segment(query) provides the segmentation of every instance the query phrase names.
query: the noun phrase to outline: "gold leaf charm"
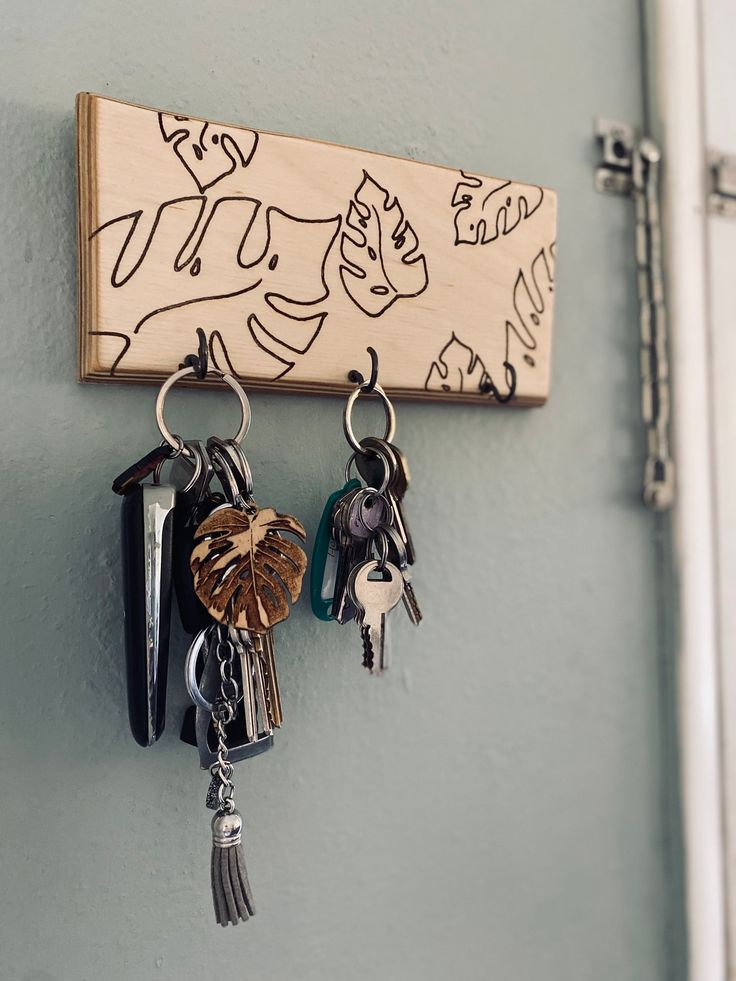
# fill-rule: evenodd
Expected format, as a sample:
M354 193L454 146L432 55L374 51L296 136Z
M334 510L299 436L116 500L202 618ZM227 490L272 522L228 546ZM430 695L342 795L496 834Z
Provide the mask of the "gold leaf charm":
M298 545L281 537L280 532L290 532L305 542L305 529L295 517L278 513L272 508L259 509L252 515L234 507L226 507L213 512L199 525L194 538L194 547L190 562L197 596L216 621L258 633L264 633L289 615L288 593L293 603L298 600L307 563L306 555Z

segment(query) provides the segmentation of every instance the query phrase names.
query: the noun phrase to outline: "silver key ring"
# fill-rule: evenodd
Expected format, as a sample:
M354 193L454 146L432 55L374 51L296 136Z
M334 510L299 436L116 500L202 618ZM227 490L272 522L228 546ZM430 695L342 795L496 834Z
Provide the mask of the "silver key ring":
M389 526L379 525L375 533L375 540L377 541L378 559L378 570L383 572L389 559L389 540L387 530L391 530Z
M214 706L204 698L197 684L196 674L197 664L201 650L211 629L211 625L199 631L189 648L185 661L185 683L188 694L193 702L210 714L214 711Z
M373 453L380 458L384 466L384 476L379 487L374 489L377 494L383 495L386 491L390 482L391 471L389 463L385 454L376 449ZM358 455L358 452L353 452L348 459L344 472L346 485L350 480L350 470Z
M352 412L354 404L361 394L376 394L382 402L386 417L386 427L383 439L388 442L392 442L396 428L396 417L394 408L382 387L376 383L370 393L364 391L363 386L359 385L349 394L343 413L343 420L345 436L352 449L357 453L365 453L364 449L356 438L352 426Z
M197 369L193 366L187 366L171 374L161 386L156 401L155 410L157 425L165 441L175 449L179 450L181 446L181 438L171 433L166 424L164 416L164 404L167 393L178 381L187 376L196 374ZM218 377L227 384L238 397L241 408L241 422L238 430L234 438L236 442L241 442L247 434L250 426L251 418L251 412L248 398L243 388L232 375L213 368L209 373Z

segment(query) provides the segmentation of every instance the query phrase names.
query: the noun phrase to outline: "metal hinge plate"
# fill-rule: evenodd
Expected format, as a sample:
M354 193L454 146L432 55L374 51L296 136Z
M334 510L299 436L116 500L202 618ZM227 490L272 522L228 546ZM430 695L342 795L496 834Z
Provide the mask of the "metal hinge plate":
M599 117L595 121L595 135L601 150L601 160L595 171L595 186L598 192L623 196L630 196L632 192L633 170L633 152L639 136L638 129L628 124Z
M714 213L730 217L736 217L736 155L730 155L718 151L710 150L707 157L708 171L708 200L709 210Z

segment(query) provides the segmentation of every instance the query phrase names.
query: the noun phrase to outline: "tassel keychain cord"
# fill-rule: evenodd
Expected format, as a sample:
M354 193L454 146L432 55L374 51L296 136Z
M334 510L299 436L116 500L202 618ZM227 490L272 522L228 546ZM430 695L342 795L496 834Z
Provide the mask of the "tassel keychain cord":
M216 649L221 678L220 694L214 706L212 720L217 740L217 761L211 766L212 787L217 784L217 811L212 820L211 882L216 921L223 926L245 921L256 912L247 873L242 845L243 821L234 804L233 764L229 762L225 728L234 718L237 710L238 686L232 674L235 651L225 632L218 628L219 640Z

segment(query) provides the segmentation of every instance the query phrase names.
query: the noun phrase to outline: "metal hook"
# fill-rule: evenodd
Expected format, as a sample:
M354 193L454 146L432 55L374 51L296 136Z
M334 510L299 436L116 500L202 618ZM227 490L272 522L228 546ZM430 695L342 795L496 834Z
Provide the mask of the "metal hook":
M369 346L367 352L371 359L371 373L367 384L364 377L357 369L352 369L348 374L348 379L352 382L361 386L361 390L366 394L370 394L374 392L377 383L379 366L377 353L374 348Z
M489 376L483 381L479 387L482 394L488 394L494 396L499 403L504 404L508 402L514 397L517 383L517 374L514 365L508 361L504 361L504 366L506 370L507 378L510 373L511 379L508 393L502 396Z
M188 354L180 365L180 369L186 367L190 367L195 369L194 373L198 379L203 380L206 378L209 368L209 354L207 340L204 330L200 327L195 330L198 338L198 354Z

